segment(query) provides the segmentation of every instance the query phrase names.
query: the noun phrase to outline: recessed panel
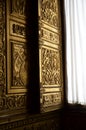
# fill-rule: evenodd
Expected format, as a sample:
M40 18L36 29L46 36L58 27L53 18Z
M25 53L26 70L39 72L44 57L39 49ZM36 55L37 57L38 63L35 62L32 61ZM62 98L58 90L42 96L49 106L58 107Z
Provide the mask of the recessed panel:
M61 104L61 92L56 92L58 93L50 93L46 94L48 93L43 94L43 107L48 107L49 106Z
M60 109L63 103L63 78L62 57L62 38L61 29L61 25L60 0L39 0L38 7L39 5L39 55L40 73L40 95L41 111L44 112L51 111L53 110Z
M40 78L42 85L46 87L49 86L61 86L61 67L60 63L61 64L60 60L61 60L60 52L61 51L57 50L47 47L42 47L40 51L40 61L41 59L40 64L40 69L41 67L40 72Z
M59 34L52 31L48 29L48 26L46 30L46 28L42 28L40 29L40 33L39 34L41 35L39 35L41 39L48 41L55 44L59 44L59 39L60 41Z
M27 76L28 76L27 68L28 69L27 63L26 50L25 43L13 41L10 41L10 47L9 52L10 50L10 55L8 57L9 61L8 62L8 68L9 66L8 71L9 76L8 79L8 93L15 93L22 92L26 92L26 88L28 80Z
M39 15L40 13L40 19L44 22L45 22L51 26L54 26L56 29L59 23L58 9L58 5L57 0L41 0L40 3L40 10Z
M10 35L17 37L26 38L26 25L22 23L17 22L12 20L10 20L9 25L10 31Z
M26 0L8 0L8 2L6 2L7 10L7 28L7 93L11 94L14 93L24 93L28 90L26 88L28 80L27 77L28 74L27 69L27 56L26 37L26 18L25 14Z
M16 86L14 87L18 86L21 87L25 87L27 83L27 64L26 60L27 62L26 55L26 49L24 44L19 44L15 42L16 43L11 42L12 46L12 64L11 65L13 66L12 77L13 81L12 79L12 86Z
M10 13L15 16L18 17L19 17L19 16L23 18L24 17L26 17L25 12L26 14L26 0L10 0L10 6L11 4L10 8L11 6L10 11Z

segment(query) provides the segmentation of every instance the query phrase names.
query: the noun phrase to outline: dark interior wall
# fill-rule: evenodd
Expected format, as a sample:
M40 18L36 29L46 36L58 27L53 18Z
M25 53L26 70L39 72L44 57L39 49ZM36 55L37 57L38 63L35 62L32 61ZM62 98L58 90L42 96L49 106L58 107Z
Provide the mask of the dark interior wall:
M73 106L69 106L69 105L63 110L62 114L62 118L61 122L62 124L62 128L60 129L65 130L85 130L86 128L86 109L83 107L79 105Z
M43 114L37 114L31 115L27 113L26 114L14 115L15 116L11 115L13 116L5 115L1 117L0 115L0 130L60 130L60 112L62 111L53 111L55 112L51 112Z

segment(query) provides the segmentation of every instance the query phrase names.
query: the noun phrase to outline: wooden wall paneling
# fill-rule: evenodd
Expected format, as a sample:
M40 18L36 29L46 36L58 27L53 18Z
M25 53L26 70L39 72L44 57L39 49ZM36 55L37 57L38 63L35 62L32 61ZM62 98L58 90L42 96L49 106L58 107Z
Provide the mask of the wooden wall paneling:
M25 7L25 3L26 5L25 1L22 1L22 2L18 0L19 1L14 0L12 1L8 0L7 2L6 0L6 8L7 6L6 10L7 14L6 16L7 16L6 20L7 18L7 31L6 29L7 33L7 92L10 93L17 93L26 92L26 87L25 87L27 83L26 84L27 80L27 75L26 54L26 24Z
M26 56L26 34L26 16L24 16L25 14L25 1L20 1L12 0L14 1L6 0L0 0L0 76L1 74L0 81L0 115L5 115L14 114L19 112L20 113L25 111L27 97L25 93L26 93L27 89L26 88L27 80L27 76L26 67L27 69ZM18 5L21 3L21 6Z
M39 55L40 73L40 96L41 112L45 112L54 110L59 109L62 107L63 103L63 77L62 72L63 74L62 61L62 39L61 26L60 1L58 0L42 0L44 1L39 0L38 2L39 16Z
M58 18L56 14L59 14L57 10L58 9L56 0L50 1L51 0L44 1L34 1L29 4L27 0L27 6L26 5L25 0L0 0L0 130L28 130L26 129L33 130L51 130L49 129L55 130L59 130L60 120L60 112L54 111L54 110L62 108L63 94L63 90L62 67L62 53L61 46L62 48L61 39L61 29L60 22L56 22ZM27 112L27 105L29 107L29 97L32 105L32 112L37 112L36 114L32 114ZM30 72L27 71L28 63L27 64L28 58L28 54L30 54ZM26 7L28 6L32 5L30 8L30 13L26 12ZM28 74L30 74L29 80L31 84L27 85L28 78ZM31 92L29 96L27 86L31 89L29 92ZM52 19L50 20L49 16L51 13ZM39 8L39 17L37 11ZM39 109L43 112L40 114ZM33 6L35 8L33 12ZM40 94L40 99L38 98ZM53 110L54 112L49 112ZM35 6L38 4L38 7ZM47 6L48 2L48 8ZM48 18L45 17L48 16ZM40 86L39 84L40 81ZM46 9L45 6L46 5ZM45 11L44 10L45 7Z

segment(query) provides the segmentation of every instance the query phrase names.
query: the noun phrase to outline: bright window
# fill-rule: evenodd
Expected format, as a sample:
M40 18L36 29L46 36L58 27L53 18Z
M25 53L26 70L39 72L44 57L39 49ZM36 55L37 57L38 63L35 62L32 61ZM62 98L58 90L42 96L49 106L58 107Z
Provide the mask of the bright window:
M67 95L68 99L68 103L74 103L85 104L86 106L86 0L64 0L65 11L66 27L66 56L67 74L67 84L68 90Z

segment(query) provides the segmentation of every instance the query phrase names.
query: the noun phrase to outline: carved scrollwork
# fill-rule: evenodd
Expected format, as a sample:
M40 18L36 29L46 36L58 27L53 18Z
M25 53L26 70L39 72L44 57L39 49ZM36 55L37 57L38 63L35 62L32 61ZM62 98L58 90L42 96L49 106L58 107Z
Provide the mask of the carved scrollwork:
M6 113L6 110L10 110L8 111L13 110L23 108L26 106L26 95L22 94L23 95L10 94L12 95L8 94L7 95L8 88L7 83L8 83L7 79L8 81L7 77L8 78L7 76L11 77L12 79L11 75L8 74L6 69L8 68L7 65L8 62L9 62L11 61L7 61L9 59L7 54L8 45L10 45L10 41L9 43L8 40L6 42L7 37L6 39L4 38L10 34L7 34L6 36L6 28L8 29L11 27L7 26L5 25L7 25L6 22L6 16L5 12L7 11L7 6L6 4L5 6L6 2L5 0L0 0L0 115L4 109ZM22 75L22 79L24 83L25 78L25 74L24 77ZM10 52L9 56L11 54L14 52L11 53L11 45L10 47ZM13 66L12 64L10 65L11 67L9 69L11 70ZM23 70L24 65L24 61L22 67ZM24 58L24 56L23 56L24 54L22 54L22 58ZM21 27L17 27L21 30L24 30L19 28ZM10 56L12 59L12 55ZM9 60L13 61L11 59ZM23 52L25 53L25 51ZM14 62L10 62L12 63ZM11 87L10 85L9 87ZM8 3L8 0L7 1ZM24 48L25 50L25 47Z
M60 1L58 0L40 0L39 7L39 41L40 46L39 50L40 56L39 55L40 63L40 80L41 86L40 84L40 89L41 97L40 95L41 111L43 112L55 110L61 108L62 100L63 97L62 92L62 81L63 83L62 76L62 56L61 39L61 33L60 12Z
M11 96L8 96L0 97L0 111L5 110L9 109L7 110L16 109L17 109L21 107L23 107L21 108L25 107L26 103L26 95L15 95Z
M12 56L13 64L13 84L11 85L16 86L26 86L27 82L27 69L26 54L26 49L24 44L14 44L13 42L13 49L12 47L13 57Z
M58 9L57 5L58 7L57 0L41 0L41 20L42 20L50 24L51 25L55 26L56 28L58 25Z
M58 104L61 104L61 92L56 93L54 94L55 93L51 94L43 94L43 107L46 107Z
M42 48L41 51L42 67L41 65L42 69L42 84L45 85L55 85L60 86L61 84L61 79L60 70L61 72L60 67L60 52L58 51L45 48Z

